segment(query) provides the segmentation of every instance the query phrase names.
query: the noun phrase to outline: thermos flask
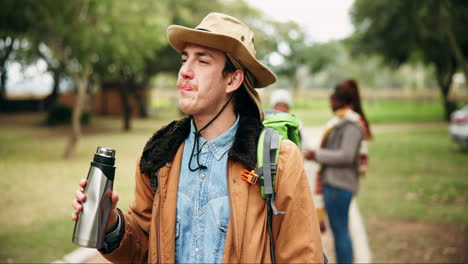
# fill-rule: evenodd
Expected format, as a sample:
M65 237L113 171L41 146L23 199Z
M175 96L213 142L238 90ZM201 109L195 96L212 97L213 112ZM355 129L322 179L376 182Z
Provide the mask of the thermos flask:
M79 214L79 218L75 224L72 241L80 246L92 248L102 248L104 244L105 231L111 207L111 195L113 187L115 168L115 150L107 147L98 147L88 173L87 178L87 184L83 191L86 195L86 200L82 203L83 209Z

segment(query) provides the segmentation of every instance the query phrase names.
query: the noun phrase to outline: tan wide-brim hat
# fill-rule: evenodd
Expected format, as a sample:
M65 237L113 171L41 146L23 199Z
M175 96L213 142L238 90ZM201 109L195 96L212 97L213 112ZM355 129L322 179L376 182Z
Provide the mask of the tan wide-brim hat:
M262 116L263 112L259 96L253 88L262 88L270 85L276 82L276 77L273 72L256 59L254 45L255 40L253 31L247 26L234 17L220 13L209 13L195 29L190 28L177 25L168 26L167 35L170 45L181 54L187 43L192 43L223 51L235 59L245 67L254 77L254 85L250 89L246 87L248 93L257 105Z

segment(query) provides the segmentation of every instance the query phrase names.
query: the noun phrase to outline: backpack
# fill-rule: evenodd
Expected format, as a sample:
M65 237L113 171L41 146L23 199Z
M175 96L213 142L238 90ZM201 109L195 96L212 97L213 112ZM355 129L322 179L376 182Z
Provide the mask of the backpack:
M258 181L257 181L261 188L261 194L263 199L267 199L269 194L273 194L274 199L274 187L276 180L276 165L278 161L281 141L284 139L288 139L295 143L299 148L300 146L299 122L295 115L275 110L265 110L265 115L263 123L264 128L260 134L257 146L257 169L254 174L258 176ZM272 170L263 170L269 166ZM277 212L273 203L272 205L274 210ZM247 178L246 180L250 182Z
M299 123L295 116L291 114L272 110L266 110L263 123L264 128L260 134L257 146L257 169L250 171L244 169L242 173L242 178L252 184L259 184L262 198L266 200L267 212L267 225L270 241L270 251L272 263L276 263L275 258L275 249L272 231L272 225L273 215L285 214L287 212L278 211L274 204L275 198L275 188L277 165L281 142L284 139L289 139L300 146L299 127Z
M267 210L267 225L270 241L270 251L272 263L276 263L275 258L275 249L272 231L272 225L273 215L285 214L287 212L278 211L274 204L275 198L275 188L277 165L279 157L280 146L283 139L288 139L295 143L300 148L301 139L299 131L299 122L295 115L283 112L272 110L265 110L265 115L263 123L264 128L260 134L257 146L257 169L250 171L244 169L242 173L242 178L252 184L256 184L260 185L261 193L262 198L266 200ZM324 264L329 262L324 252Z

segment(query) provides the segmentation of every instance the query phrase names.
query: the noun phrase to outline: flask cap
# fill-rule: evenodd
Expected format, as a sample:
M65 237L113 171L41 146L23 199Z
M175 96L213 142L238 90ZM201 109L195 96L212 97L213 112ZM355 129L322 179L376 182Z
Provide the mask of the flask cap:
M114 149L105 147L99 146L96 151L96 154L104 157L113 158L115 157L115 151Z

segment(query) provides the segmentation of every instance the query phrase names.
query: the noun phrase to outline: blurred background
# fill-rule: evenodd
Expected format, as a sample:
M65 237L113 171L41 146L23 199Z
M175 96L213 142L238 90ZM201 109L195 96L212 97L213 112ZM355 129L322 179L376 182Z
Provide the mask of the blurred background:
M310 131L320 131L332 116L328 100L331 89L339 82L348 77L356 79L361 88L365 111L376 136L370 144L369 169L357 197L369 239L373 262L427 262L442 263L467 262L468 195L468 113L456 112L468 103L468 0L340 0L318 1L292 0L287 1L235 0L143 0L139 1L87 0L62 1L50 0L2 0L0 7L0 184L3 188L0 201L0 263L51 262L78 248L71 241L74 224L71 220L71 203L80 178L86 177L93 154L98 145L117 149L115 189L120 193L119 207L126 208L133 198L135 162L147 139L166 122L183 117L178 109L175 87L181 57L168 45L165 29L173 23L194 28L208 12L223 12L238 18L255 30L257 57L278 75L278 83L259 91L266 108L272 91L286 88L294 95L293 111Z

